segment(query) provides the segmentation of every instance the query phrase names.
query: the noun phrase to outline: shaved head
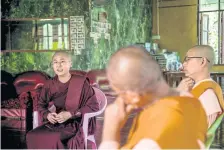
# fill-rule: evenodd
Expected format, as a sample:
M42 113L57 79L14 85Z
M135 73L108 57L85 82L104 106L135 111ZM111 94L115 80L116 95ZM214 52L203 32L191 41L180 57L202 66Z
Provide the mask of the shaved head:
M156 83L162 79L162 73L158 64L150 55L148 51L142 47L134 46L130 46L123 48L119 49L116 53L113 54L109 61L107 68L107 75L111 85L117 88L122 91L131 91L140 93L146 90L150 90L149 91L154 89L156 85Z
M208 59L210 62L211 63L208 63L209 70L210 69L211 69L215 62L215 57L214 50L211 46L207 45L197 45L193 47L188 51L190 51L194 52L196 56L204 57Z
M58 55L63 56L70 61L72 60L71 57L71 56L68 52L58 51L60 52L55 52L53 56L52 57L52 61L56 56L60 56Z

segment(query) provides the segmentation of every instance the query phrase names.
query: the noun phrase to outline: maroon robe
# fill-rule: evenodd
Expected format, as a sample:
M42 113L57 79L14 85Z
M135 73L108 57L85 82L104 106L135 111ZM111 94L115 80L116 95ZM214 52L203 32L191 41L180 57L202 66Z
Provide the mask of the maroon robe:
M61 111L69 111L73 116L72 118L63 123L59 124L59 123L54 124L48 123L50 122L45 123L41 126L29 132L26 137L27 145L27 149L62 149L66 148L73 149L81 149L85 148L84 145L84 138L82 129L83 115L86 113L94 112L98 110L99 106L93 89L90 85L88 79L82 76L77 75L73 75L71 79L67 83L62 83L59 81L57 76L47 82L44 86L42 90L40 95L40 99L38 103L38 109L45 122L47 121L47 115L51 112L47 109L50 102L53 102L56 108L56 113L59 113ZM89 134L93 134L96 126L96 122L95 118L92 118L89 123ZM81 117L75 116L76 112L81 112Z

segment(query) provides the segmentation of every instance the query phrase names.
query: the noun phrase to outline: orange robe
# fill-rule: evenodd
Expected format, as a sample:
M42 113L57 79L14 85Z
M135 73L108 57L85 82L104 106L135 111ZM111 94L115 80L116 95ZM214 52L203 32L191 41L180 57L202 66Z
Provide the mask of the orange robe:
M127 142L122 148L127 149L132 149L143 139L150 139L154 141L163 149L172 149L179 148L183 149L188 148L200 148L198 141L199 140L204 143L206 135L207 129L207 120L205 112L203 108L198 99L194 98L186 97L172 96L174 97L169 97L161 99L152 105L143 110L135 119L132 126Z
M213 81L204 81L199 84L199 85L192 89L191 93L195 96L194 97L198 98L208 89L212 89L215 93L218 99L220 106L222 110L223 113L224 109L224 102L223 97L222 90L220 86L220 85Z

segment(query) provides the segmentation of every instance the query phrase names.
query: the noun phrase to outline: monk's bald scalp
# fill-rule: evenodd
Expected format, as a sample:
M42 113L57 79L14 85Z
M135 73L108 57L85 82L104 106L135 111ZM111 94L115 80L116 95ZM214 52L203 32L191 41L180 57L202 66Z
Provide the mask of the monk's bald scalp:
M151 57L149 53L145 48L132 45L134 46L130 46L123 48L119 49L118 51L113 54L109 61L107 68L107 75L110 82L113 86L123 91L143 92L144 90L148 90L153 89L156 84L155 83L162 79L162 73L160 67L156 61Z
M208 63L209 70L210 69L211 69L215 62L215 55L214 50L211 46L207 45L197 45L193 47L189 50L193 50L196 51L197 55L203 57L207 58L210 62L211 63Z
M53 60L55 56L61 55L66 57L66 59L67 57L70 62L72 59L71 54L67 52L63 51L58 51L57 53L56 51L52 57L52 61Z

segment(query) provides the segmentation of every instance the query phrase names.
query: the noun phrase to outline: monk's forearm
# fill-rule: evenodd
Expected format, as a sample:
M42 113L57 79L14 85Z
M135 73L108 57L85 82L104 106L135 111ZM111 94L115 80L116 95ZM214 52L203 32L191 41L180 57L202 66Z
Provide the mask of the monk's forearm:
M51 112L48 110L48 103L46 106L46 103L42 100L40 100L38 106L38 110L43 118L43 119L47 119L47 115Z
M117 124L118 125L114 124L112 126L111 121L109 122L108 118L105 118L103 131L102 138L102 142L109 141L114 141L119 143L120 139L120 133L121 129L119 125Z
M72 111L67 111L71 114L71 118L69 119L74 119L80 117L86 113L90 113L95 112L93 110L86 107L84 107L74 112Z
M104 141L103 143L102 141L98 149L99 150L111 149L115 149L113 150L119 149L119 146L120 148L119 142L113 141Z
M68 111L71 115L70 119L74 119L78 117L81 117L82 113L81 115L81 112L77 111L76 112Z
M120 132L115 131L111 130L107 130L106 132L104 131L102 139L102 142L111 141L118 142L119 144L120 138Z
M90 113L97 112L99 109L99 105L95 97L93 97L89 99L85 105L78 110L78 112L79 112L83 115L86 113Z
M85 112L84 110L81 111L81 109L80 109L74 112L74 111L66 111L70 113L71 117L69 119L74 119L82 116L82 114L85 114L85 113L82 113ZM83 111L83 112L82 112Z
M50 113L52 113L48 110L48 106L49 102L46 98L47 97L41 96L40 97L40 98L38 102L38 110L40 113L42 118L43 116L43 119L47 119L47 115Z
M78 110L80 112L82 113L80 114L90 113L95 112L99 110L98 107L94 105L95 106L91 105L90 106L88 105L87 105L83 107Z

